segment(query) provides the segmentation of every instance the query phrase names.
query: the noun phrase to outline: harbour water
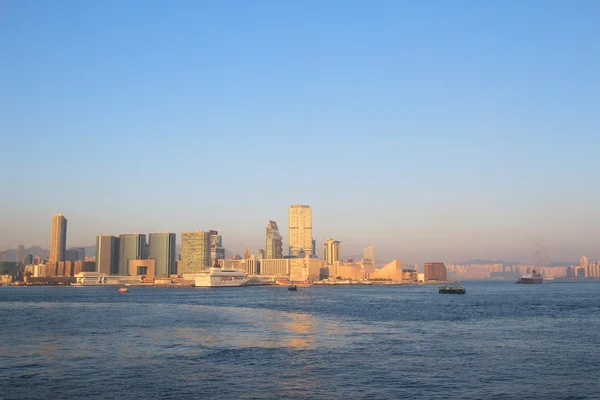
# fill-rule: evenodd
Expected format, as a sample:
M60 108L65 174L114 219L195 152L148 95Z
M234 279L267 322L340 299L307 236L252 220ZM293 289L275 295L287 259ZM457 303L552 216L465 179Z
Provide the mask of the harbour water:
M171 289L133 288L128 294L119 294L116 287L0 287L0 399L137 399L284 399L398 399L402 398L503 399L569 399L600 398L600 283L546 282L541 285L516 285L512 282L465 282L467 295L440 295L436 285L303 287L292 293L285 287L256 287L208 289Z

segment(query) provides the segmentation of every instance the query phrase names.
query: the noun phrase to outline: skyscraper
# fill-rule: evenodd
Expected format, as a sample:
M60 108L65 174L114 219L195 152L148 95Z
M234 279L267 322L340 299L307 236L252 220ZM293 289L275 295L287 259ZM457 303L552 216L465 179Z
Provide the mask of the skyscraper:
M324 243L324 259L327 265L332 265L336 263L336 262L340 260L340 241L336 241L330 238Z
M218 231L212 230L210 231L211 239L211 262L218 258L220 260L225 258L225 250L222 246L222 237L218 233Z
M148 259L155 260L155 276L169 276L176 273L175 258L176 260L176 235L173 233L150 233L149 236L148 255Z
M17 250L16 259L17 264L25 265L24 263L25 253L25 249L23 245L19 245Z
M119 275L129 275L129 260L142 260L147 259L147 248L146 235L144 234L134 233L136 234L123 234L119 236L119 256L118 269Z
M49 261L54 262L64 261L66 246L67 224L67 220L62 214L58 214L53 217L52 228L51 241L51 245Z
M210 267L211 263L210 253L211 249L211 236L210 232L199 231L195 232L182 232L182 241L181 260L179 268L181 274L184 275L196 274L201 272L205 269Z
M312 222L312 208L308 205L291 205L289 208L289 255L300 256L302 252L306 255L313 255Z
M370 246L364 249L363 262L367 264L375 264L375 246Z
M119 238L109 235L98 235L96 238L96 269L98 273L110 275L119 275Z
M425 282L433 280L442 281L447 281L447 271L445 266L443 262L429 262L424 264L424 278Z
M279 231L276 221L269 221L266 228L266 244L265 259L276 259L283 258L283 249L282 238Z

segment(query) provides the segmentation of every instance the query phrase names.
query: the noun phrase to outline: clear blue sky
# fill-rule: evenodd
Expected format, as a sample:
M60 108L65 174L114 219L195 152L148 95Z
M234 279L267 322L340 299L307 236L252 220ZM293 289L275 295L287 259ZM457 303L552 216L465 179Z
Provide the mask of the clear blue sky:
M435 258L449 262L476 257L531 261L537 248L552 260L577 260L584 254L594 260L600 256L600 1L268 1L4 1L0 1L0 202L0 248L35 245L49 246L51 217L61 211L69 222L68 245L92 245L96 234L161 231L220 230L226 247L236 250L263 247L266 221L275 219L287 239L287 206L297 203L313 205L314 233L320 250L327 236L340 240L347 256L373 243L382 257L417 262Z

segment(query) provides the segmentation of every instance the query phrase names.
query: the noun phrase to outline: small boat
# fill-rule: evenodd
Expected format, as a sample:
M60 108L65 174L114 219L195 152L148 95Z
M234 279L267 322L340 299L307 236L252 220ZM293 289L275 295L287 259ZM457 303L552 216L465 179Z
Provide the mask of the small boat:
M122 287L118 289L118 292L121 293L125 293L129 292L129 289L125 287Z
M451 285L446 285L444 286L440 286L439 289L439 293L458 294L464 294L467 292L466 291L465 287L461 286Z
M288 291L297 291L297 287L296 285L292 285L288 287Z

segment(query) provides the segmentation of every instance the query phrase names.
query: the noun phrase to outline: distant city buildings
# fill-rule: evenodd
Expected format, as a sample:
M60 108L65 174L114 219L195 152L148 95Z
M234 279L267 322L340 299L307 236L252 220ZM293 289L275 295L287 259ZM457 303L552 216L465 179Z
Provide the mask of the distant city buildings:
M16 260L17 263L23 265L27 265L24 263L25 253L25 248L23 244L19 245L17 249Z
M102 274L111 275L119 275L119 238L109 235L98 235L96 238L96 258L97 272Z
M150 233L148 236L149 240L148 245L148 260L154 260L154 266L148 266L148 268L153 269L152 274L157 276L166 277L177 273L176 268L176 237L175 233ZM148 275L148 273L139 273L136 275Z
M283 257L283 247L282 238L279 231L276 221L269 221L266 228L266 245L265 250L266 250L264 258L269 259L278 259Z
M218 231L212 230L208 232L210 232L211 238L211 261L223 259L225 258L225 250L222 246L222 237L218 233Z
M341 242L329 238L324 245L324 253L323 258L327 265L332 265L340 260L341 248Z
M305 255L309 255L314 257L314 252L312 232L312 208L308 205L291 205L289 208L289 255L292 256L302 257Z
M65 251L65 261L73 261L71 262L80 261L84 261L85 259L85 249L80 247L76 247L78 248L70 248Z
M62 214L58 214L53 217L52 225L51 240L51 245L49 261L57 262L60 261L64 261L66 248L67 224L67 220Z
M375 256L375 246L369 246L364 249L363 260L363 262L367 263L374 264L376 263Z
M212 239L210 232L199 231L195 232L186 232L182 233L182 249L180 266L179 267L181 275L188 275L200 273L211 266L211 260L210 247Z
M126 276L124 275L129 275L129 260L142 260L147 259L147 243L145 234L133 233L135 234L123 234L119 236L119 258L118 267L119 275Z
M429 262L424 264L424 279L426 282L431 281L447 281L447 271L445 266L443 262Z

